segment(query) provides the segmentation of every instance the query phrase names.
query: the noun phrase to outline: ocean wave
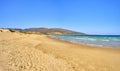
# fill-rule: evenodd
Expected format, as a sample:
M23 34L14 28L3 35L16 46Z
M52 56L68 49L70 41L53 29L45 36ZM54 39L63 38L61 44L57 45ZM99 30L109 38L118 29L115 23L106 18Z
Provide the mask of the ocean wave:
M111 40L103 39L101 40L104 41L109 41Z
M120 37L113 37L103 36L105 37L101 36L103 37L97 36L88 36L90 37L86 36L52 36L52 38L59 38L59 39L71 42L75 43L88 45L93 46L101 46L99 47L103 46L114 47L120 47Z
M96 41L98 39L90 38L76 38L74 39L83 40L87 40Z

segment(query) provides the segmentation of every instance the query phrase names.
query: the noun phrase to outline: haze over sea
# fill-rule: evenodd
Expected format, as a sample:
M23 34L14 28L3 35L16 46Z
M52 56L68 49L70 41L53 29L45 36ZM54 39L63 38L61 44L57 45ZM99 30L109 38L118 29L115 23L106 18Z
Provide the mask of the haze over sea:
M100 46L111 47L120 48L120 35L51 35L50 37L59 39L71 42L75 43L84 44L92 46L98 46L102 47Z

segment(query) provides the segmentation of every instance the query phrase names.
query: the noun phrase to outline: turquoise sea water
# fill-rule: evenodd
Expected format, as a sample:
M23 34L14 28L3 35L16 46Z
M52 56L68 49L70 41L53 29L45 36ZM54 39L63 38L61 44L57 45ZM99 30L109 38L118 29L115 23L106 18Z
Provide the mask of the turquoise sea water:
M54 38L63 40L75 43L83 44L87 45L96 46L101 46L112 47L116 47L120 48L120 35L50 35L51 38Z

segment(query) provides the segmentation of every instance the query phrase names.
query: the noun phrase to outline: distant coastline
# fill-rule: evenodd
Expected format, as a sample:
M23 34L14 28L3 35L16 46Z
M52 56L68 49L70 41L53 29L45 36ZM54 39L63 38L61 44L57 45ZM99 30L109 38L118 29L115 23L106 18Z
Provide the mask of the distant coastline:
M87 35L87 34L82 32L78 32L71 30L60 28L45 28L41 27L39 28L28 28L24 29L16 28L6 28L8 29L17 31L26 32L31 32L44 34L48 35L52 34L57 35L71 35L75 34L78 35L76 34L81 35Z

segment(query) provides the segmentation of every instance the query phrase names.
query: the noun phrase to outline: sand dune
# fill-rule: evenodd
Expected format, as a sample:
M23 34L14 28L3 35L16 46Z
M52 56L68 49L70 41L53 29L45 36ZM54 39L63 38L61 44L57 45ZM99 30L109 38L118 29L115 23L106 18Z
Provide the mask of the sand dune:
M26 34L20 33L2 32L1 32L0 33L0 71L119 71L120 69L120 49L96 48L82 45L74 44L63 41L52 39L48 37L45 35Z

